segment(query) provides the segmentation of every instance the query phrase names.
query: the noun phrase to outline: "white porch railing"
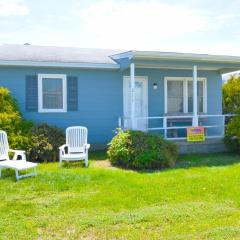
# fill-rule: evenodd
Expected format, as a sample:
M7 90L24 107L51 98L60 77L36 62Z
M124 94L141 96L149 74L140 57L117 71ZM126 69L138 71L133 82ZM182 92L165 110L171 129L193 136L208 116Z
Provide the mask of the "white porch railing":
M163 135L165 139L173 140L177 140L186 139L186 137L178 136L177 130L186 129L194 125L193 120L194 122L194 115L171 116L173 115L167 116L147 117L135 117L135 126L138 126L137 122L140 120L144 120L147 125L145 129L147 132L160 131ZM208 115L204 114L197 116L199 125L205 128L205 132L206 138L223 138L225 131L225 125L226 117L231 117L236 116L232 114L218 115ZM118 122L118 127L122 129L128 129L126 126L126 121L130 121L130 118L126 117L119 117ZM173 126L172 123L176 122L181 123L185 123L187 119L190 125L178 126ZM151 120L160 120L160 126L151 126ZM173 134L174 130L176 136L170 138L170 130ZM218 129L210 133L208 129Z

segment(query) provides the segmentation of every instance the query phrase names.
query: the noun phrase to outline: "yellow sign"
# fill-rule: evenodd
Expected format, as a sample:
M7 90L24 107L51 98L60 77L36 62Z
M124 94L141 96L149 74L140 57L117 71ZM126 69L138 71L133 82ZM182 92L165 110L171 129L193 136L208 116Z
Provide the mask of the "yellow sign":
M205 138L204 127L199 126L197 127L191 127L187 128L187 141L190 142L198 142L205 141Z

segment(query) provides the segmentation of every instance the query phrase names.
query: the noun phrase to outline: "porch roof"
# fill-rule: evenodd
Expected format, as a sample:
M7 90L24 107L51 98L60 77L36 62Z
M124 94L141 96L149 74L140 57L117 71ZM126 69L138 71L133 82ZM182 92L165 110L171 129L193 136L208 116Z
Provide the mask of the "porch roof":
M221 73L227 73L235 71L240 70L240 56L213 55L205 54L184 53L170 52L148 51L130 51L111 56L114 60L118 62L121 66L123 68L129 67L130 63L135 63L135 68L156 68L179 69L192 69L194 65L198 65L198 70L213 70L218 71Z

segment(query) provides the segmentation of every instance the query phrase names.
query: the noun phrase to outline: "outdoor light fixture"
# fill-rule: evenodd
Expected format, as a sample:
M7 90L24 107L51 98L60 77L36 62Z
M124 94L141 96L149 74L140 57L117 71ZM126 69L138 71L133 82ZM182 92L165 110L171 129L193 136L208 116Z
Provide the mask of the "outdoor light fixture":
M157 83L154 83L153 85L153 89L156 90L158 89L158 87Z

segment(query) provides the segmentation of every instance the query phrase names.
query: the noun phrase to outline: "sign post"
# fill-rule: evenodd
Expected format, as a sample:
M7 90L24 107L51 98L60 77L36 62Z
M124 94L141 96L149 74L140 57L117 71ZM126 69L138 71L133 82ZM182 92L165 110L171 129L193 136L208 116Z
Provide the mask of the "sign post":
M198 126L196 127L188 127L187 130L187 141L190 142L198 142L205 141L205 138L204 127Z

